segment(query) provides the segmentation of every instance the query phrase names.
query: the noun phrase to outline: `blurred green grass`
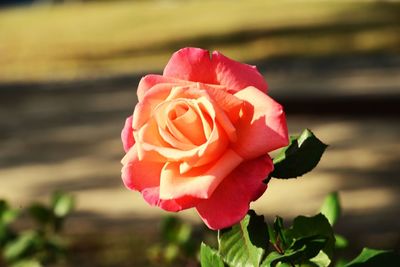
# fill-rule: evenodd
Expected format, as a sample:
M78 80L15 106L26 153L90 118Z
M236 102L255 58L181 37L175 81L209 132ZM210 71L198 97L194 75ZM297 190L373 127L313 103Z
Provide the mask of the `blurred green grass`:
M79 3L12 8L0 10L0 82L15 82L90 79L156 70L161 70L173 51L186 46L196 46L219 50L229 56L242 61L253 62L272 58L299 57L310 57L330 55L382 53L399 54L400 47L400 4L369 1L276 1L254 0L231 1L223 0L215 0L193 1L136 1L122 2L118 1Z

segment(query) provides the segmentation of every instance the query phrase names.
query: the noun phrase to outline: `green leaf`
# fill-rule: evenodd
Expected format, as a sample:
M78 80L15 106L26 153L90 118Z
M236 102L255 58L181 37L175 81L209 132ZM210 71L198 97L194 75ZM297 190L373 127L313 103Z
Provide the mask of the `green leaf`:
M4 224L6 225L11 223L18 217L19 213L19 211L15 209L11 209L8 204L5 200L0 200L0 224Z
M19 261L13 264L11 267L42 267L41 263L39 261L35 260L31 259L33 260L25 260Z
M35 203L36 204L32 204L28 209L28 211L33 218L34 219L39 223L41 224L45 224L48 223L53 220L53 212L47 207L41 204Z
M179 252L179 248L176 244L172 244L172 243L166 246L164 250L164 257L165 261L170 263L176 260L179 256L180 250Z
M339 258L336 260L335 267L345 267L346 265L349 261L343 258Z
M151 246L146 250L146 252L147 256L150 261L155 262L160 262L162 257L162 252L163 252L161 244L156 244Z
M1 215L4 211L9 209L9 205L6 200L1 199L0 202L0 213Z
M331 262L331 261L327 255L322 251L320 251L318 255L311 259L310 258L310 262L314 263L316 266L321 267L328 267Z
M321 208L320 212L328 219L329 223L333 226L337 221L340 216L341 212L339 197L337 192L331 192L325 199Z
M260 267L268 267L272 266L272 262L274 262L278 259L282 257L282 254L279 253L275 251L274 251L270 253L269 253L263 262Z
M327 145L321 142L310 130L306 129L302 133L301 135L297 137L291 138L290 144L281 151L277 157L273 160L274 166L274 170L271 174L271 177L286 179L291 178L295 178L304 174L312 170L318 163L321 157L327 146Z
M383 267L381 266L388 267L396 267L400 266L400 256L394 252L385 250L379 250L364 248L360 254L353 260L344 267Z
M0 225L0 248L1 248L10 240L15 238L15 234L7 225L1 224Z
M52 201L52 205L53 211L56 217L63 218L65 217L73 210L74 206L74 200L73 196L70 195L65 193L59 192L57 192L53 194Z
M327 254L330 259L332 259L334 249L335 241L333 230L331 226L325 216L321 214L319 214L312 217L299 216L295 218L293 222L293 226L285 232L286 237L293 242L306 237L311 237L316 236L325 238L326 242L322 250Z
M166 216L163 220L161 224L161 233L163 238L165 242L172 243L180 244L183 245L187 243L190 239L192 233L192 229L191 225L188 224L183 222L179 219L176 217L170 216Z
M326 244L328 239L324 236L318 235L314 235L316 236L309 236L297 239L287 251L289 252L287 253L297 253L297 254L298 259L293 259L297 262L304 262L304 261L312 258L318 255L319 252L323 249ZM286 255L286 250L285 253Z
M217 251L212 248L208 246L202 242L201 244L200 257L201 266L204 267L224 267L224 265L223 261Z
M301 238L295 241L291 247L284 252L284 254L276 254L270 255L266 258L266 262L261 266L271 266L273 267L278 266L279 263L286 263L291 265L294 264L307 263L309 259L311 259L317 256L326 243L327 239L323 237L317 236L307 237ZM313 262L308 265L316 266Z
M348 243L349 243L347 239L341 235L337 234L335 234L335 248L339 249L343 249L347 247L348 247Z
M4 211L1 217L0 221L5 224L9 224L13 222L18 217L19 213L19 211L14 209L10 209L5 211Z
M219 240L219 252L222 256L225 262L230 266L259 266L260 263L268 246L268 228L263 216L258 216L254 211L250 210L249 212L239 223L228 229L220 230L218 236Z
M11 242L7 243L6 247L4 249L3 255L5 260L9 262L12 262L22 257L28 253L34 247L38 237L37 233L32 231L28 231L23 233L19 236L19 237Z
M326 238L318 236L307 237L301 238L295 241L293 245L288 249L284 253L281 258L275 260L272 264L273 266L279 262L286 263L306 263L310 259L317 256L326 243Z

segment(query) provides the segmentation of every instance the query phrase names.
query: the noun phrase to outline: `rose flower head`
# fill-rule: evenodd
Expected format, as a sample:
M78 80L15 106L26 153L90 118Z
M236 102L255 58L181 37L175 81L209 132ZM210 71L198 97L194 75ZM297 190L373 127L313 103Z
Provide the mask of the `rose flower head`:
M174 212L194 207L206 225L212 229L221 229L239 222L248 212L250 202L255 201L265 192L267 185L263 182L273 169L272 161L268 153L288 144L288 135L285 116L281 105L267 95L267 84L255 67L234 61L216 51L212 52L197 48L183 48L173 54L161 75L150 74L142 78L137 89L138 102L132 116L128 117L121 134L123 144L126 154L122 161L122 179L127 188L138 191L149 204Z

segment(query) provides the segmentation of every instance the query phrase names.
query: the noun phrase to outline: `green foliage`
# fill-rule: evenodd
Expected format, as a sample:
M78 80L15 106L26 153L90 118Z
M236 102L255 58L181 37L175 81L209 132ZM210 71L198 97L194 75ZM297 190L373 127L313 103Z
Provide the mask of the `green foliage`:
M389 267L396 267L400 266L400 256L392 251L382 250L377 250L368 248L364 248L360 254L352 261L345 265L345 267L378 267L382 266Z
M50 264L56 262L65 256L66 249L66 245L59 233L62 229L62 223L73 209L73 196L59 192L54 194L52 198L52 202L49 206L37 203L32 204L24 211L19 212L9 207L6 201L0 199L0 248L1 254L0 261L4 261L8 266L17 267L38 267ZM31 219L37 223L37 227L26 230L17 231L13 230L11 223L15 221L20 213L30 215Z
M8 203L4 200L0 200L0 249L4 247L7 243L7 241L13 239L16 235L9 225L16 219L19 213L18 211L11 208Z
M13 222L17 217L19 213L18 210L13 209L9 207L8 203L4 200L0 200L0 224L5 225L7 225Z
M286 237L284 233L283 219L281 217L277 216L276 217L273 226L273 233L272 235L274 236L273 240L275 240L271 243L279 245L281 247L286 248L288 244Z
M42 204L37 203L33 203L28 209L29 212L31 216L37 223L41 225L45 225L53 219L53 214L52 210L48 207Z
M200 258L201 266L206 267L224 267L224 264L222 259L218 252L218 251L215 250L203 243L201 243L200 256Z
M222 256L225 262L230 266L259 266L266 250L268 246L268 227L264 220L264 216L259 216L253 211L251 209L242 221L230 228L219 231L218 239L219 243L219 252ZM258 234L263 233L265 234Z
M173 265L173 266L182 265L193 260L196 256L198 245L193 237L194 233L191 225L184 222L176 217L169 216L164 218L161 224L161 242L150 247L147 251L147 255L150 261L156 266Z
M288 249L283 252L276 254L275 253L271 256L267 257L266 261L263 266L277 266L278 263L296 264L300 264L306 262L311 259L317 256L322 249L326 243L326 238L317 236L311 236L313 237L308 237L297 240Z
M60 192L54 192L51 198L51 202L50 207L39 203L34 203L27 209L33 219L38 223L42 230L45 230L46 226L52 228L52 231L57 232L61 230L65 219L72 211L74 208L75 203L74 199L71 195Z
M39 235L37 232L33 231L25 231L27 232L23 232L16 238L8 242L4 249L3 255L4 259L8 262L14 262L21 258L23 258L36 246L38 241L40 242Z
M190 239L192 232L192 227L188 224L183 223L182 221L175 217L170 216L165 218L164 219L161 224L161 232L163 240L164 240L169 243L184 244L186 244Z
M329 223L323 215L320 214L312 217L299 216L294 219L293 226L288 229L284 228L282 218L278 217L275 220L273 230L269 230L270 241L276 251L273 252L268 255L262 266L280 266L283 264L287 264L290 266L294 264L307 264L311 266L325 266L326 262L330 260L327 251L330 253L334 243L334 239L333 232ZM325 260L327 256L329 260Z
M333 231L327 219L321 214L311 217L300 216L294 219L293 224L290 228L286 229L282 218L277 217L272 226L268 225L264 222L264 217L257 215L254 211L250 211L241 222L230 228L219 231L219 246L218 253L214 250L208 253L210 257L222 258L225 264L229 266L252 266L256 267L261 266L265 267L286 266L316 266L325 267L329 265L333 251L335 241ZM269 242L273 246L267 246ZM265 258L266 251L268 253ZM201 266L208 266L204 264Z
M337 192L332 192L326 197L320 210L323 215L328 219L329 223L333 226L337 221L341 214L341 209L340 204L339 197Z
M322 251L320 251L318 255L315 257L310 259L310 263L315 266L322 267L328 267L330 265L331 261L327 255Z
M264 218L251 211L237 224L227 229L220 230L218 234L219 238L219 246L218 251L202 243L201 248L201 266L205 267L214 266L225 266L234 267L238 266L265 267L330 267L334 261L337 267L376 267L383 266L391 267L400 266L399 255L389 251L366 249L356 258L350 262L335 258L335 249L347 247L348 241L342 236L334 233L332 226L340 214L340 205L338 200L337 193L331 193L325 200L322 209L327 216L320 213L312 217L299 216L294 219L290 227L285 228L283 219L277 215L273 224L265 223Z
M335 234L335 248L338 249L343 249L347 247L348 247L348 243L349 243L347 239L343 236L338 234Z
M17 262L18 263L12 265L11 267L41 267L43 266L39 261L35 260L24 260Z
M55 192L52 197L52 203L51 203L54 216L58 218L63 218L69 214L70 214L74 207L74 198L70 195L60 192Z
M312 170L318 163L327 146L327 145L321 142L310 130L306 129L297 137L291 137L290 144L281 151L273 161L275 169L271 174L271 177L285 179L296 178Z
M309 242L314 242L315 240L319 240L324 239L323 246L321 246L316 254L318 254L319 250L323 251L331 258L333 255L335 240L333 230L331 226L325 216L321 214L319 214L312 217L299 216L294 219L292 228L288 229L285 234L291 241L295 243L302 239L307 238ZM323 244L320 241L319 244ZM313 255L312 257L317 256Z

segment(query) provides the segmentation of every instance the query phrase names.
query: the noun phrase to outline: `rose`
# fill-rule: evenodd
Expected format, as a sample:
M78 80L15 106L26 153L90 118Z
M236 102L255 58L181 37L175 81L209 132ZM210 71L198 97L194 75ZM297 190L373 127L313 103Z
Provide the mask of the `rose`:
M132 116L127 119L121 135L126 154L122 161L122 179L127 188L139 191L147 202L168 211L178 211L194 207L208 227L212 229L220 229L233 225L242 219L248 211L250 202L259 198L267 188L265 180L273 169L273 165L268 153L288 144L288 137L285 116L281 106L266 94L267 84L255 67L234 61L217 52L210 53L206 50L195 48L184 48L175 53L166 66L162 75L148 75L142 78L137 89L138 101Z

